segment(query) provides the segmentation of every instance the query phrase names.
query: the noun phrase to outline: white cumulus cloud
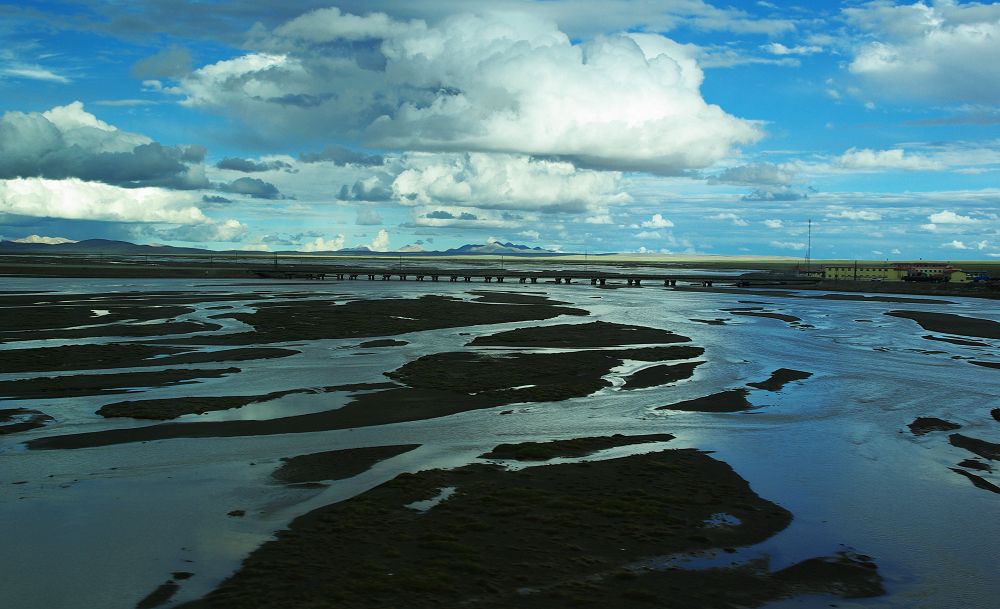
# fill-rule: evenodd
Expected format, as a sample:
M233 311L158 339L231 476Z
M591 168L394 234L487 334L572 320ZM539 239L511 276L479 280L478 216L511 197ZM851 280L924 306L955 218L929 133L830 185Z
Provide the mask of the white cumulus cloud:
M771 241L770 244L773 247L780 249L788 249L798 251L806 249L807 245L806 243L797 242L777 241Z
M971 2L936 1L931 4L920 2L905 4L878 1L843 10L846 20L860 33L854 39L863 41L855 46L849 69L885 96L993 103L1000 97L1000 43L1000 5Z
M378 13L362 17L322 8L285 24L258 40L259 51L199 68L180 82L186 105L220 108L243 118L249 126L274 133L337 137L362 135L371 146L401 150L501 152L567 158L579 166L618 170L642 170L671 174L708 166L730 154L735 147L756 141L763 134L755 124L728 114L718 106L706 102L700 92L703 75L692 48L654 33L611 34L576 44L550 20L517 11L454 15L430 26L422 21L398 21Z
M195 204L196 198L193 194L152 187L134 188L123 188L95 182L85 182L79 179L53 180L38 178L18 178L9 180L0 180L0 212L27 216L129 222L153 222L179 224L197 224L209 221Z
M578 212L630 201L630 196L620 190L620 173L577 170L571 163L547 160L538 160L519 155L471 153L462 155L417 154L406 157L407 168L396 177L392 185L394 197L404 204L417 205L441 204L478 207L484 209L499 209Z
M34 234L23 238L12 240L18 243L41 244L50 244L77 243L77 241L62 237L58 237L42 236Z
M842 210L826 214L826 218L837 219L860 220L867 221L877 221L883 217L877 212L866 210Z
M932 170L940 170L945 168L945 164L921 155L907 154L904 150L899 148L886 150L861 149L851 148L838 158L837 164L843 168L865 170L907 170L911 171Z
M322 237L316 237L302 246L302 251L308 252L331 251L342 249L345 243L345 237L341 233L331 239L327 239Z
M971 217L962 215L949 210L945 210L927 216L931 223L938 224L964 225L965 224L975 224L977 221Z
M658 213L653 215L650 219L641 223L642 228L669 228L674 227L674 223L670 219L663 218L661 214Z

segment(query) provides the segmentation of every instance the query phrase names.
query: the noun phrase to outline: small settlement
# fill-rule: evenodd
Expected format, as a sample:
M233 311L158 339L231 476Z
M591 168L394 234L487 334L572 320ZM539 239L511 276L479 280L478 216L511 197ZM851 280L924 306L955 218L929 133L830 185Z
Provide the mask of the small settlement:
M915 262L898 263L877 265L865 264L855 264L829 265L823 266L823 280L873 281L894 281L957 283L968 283L985 279L977 274L963 271L947 263Z

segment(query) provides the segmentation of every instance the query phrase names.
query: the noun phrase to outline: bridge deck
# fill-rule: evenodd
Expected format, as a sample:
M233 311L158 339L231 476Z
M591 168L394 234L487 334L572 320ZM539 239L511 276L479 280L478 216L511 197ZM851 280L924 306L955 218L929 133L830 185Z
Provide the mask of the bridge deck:
M253 273L262 278L305 278L309 279L427 281L470 282L474 280L485 282L504 282L535 283L549 281L556 283L587 283L601 285L613 282L637 285L659 283L670 286L676 286L678 282L690 284L712 285L716 283L737 285L786 284L815 284L818 279L791 275L763 274L731 275L715 273L694 274L686 273L642 273L594 271L584 269L531 271L490 269L395 268L389 267L344 267L305 265L277 265L252 269Z

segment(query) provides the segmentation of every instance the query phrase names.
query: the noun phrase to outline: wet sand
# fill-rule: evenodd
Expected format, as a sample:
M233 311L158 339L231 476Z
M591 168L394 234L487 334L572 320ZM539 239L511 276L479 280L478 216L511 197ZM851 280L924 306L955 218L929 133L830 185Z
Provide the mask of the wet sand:
M5 350L0 361L0 373L43 372L129 368L151 366L174 366L178 365L266 359L286 357L300 353L295 350L280 348L249 348L199 352L186 348L130 343L111 343L99 345L88 344Z
M628 390L656 387L675 383L692 377L696 368L705 362L697 361L670 365L658 365L642 369L625 378L623 389Z
M379 462L418 448L419 444L380 446L335 450L292 457L283 459L283 465L271 474L276 480L290 484L298 484L350 478L366 471Z
M354 300L339 305L327 300L315 300L292 302L260 302L255 312L223 314L217 317L236 319L253 327L255 331L192 337L171 344L239 345L308 340L378 336L388 336L426 330L549 319L563 315L585 316L587 312L581 309L545 304L495 304L471 302L448 297L427 295L422 297L378 300Z
M949 431L961 428L961 425L934 417L919 417L907 426L914 435L920 436L935 431Z
M929 340L944 342L951 344L963 346L975 346L990 347L988 343L977 341L936 336L932 335L926 335L922 338Z
M960 434L953 434L949 436L949 442L954 446L965 449L979 456L989 460L1000 460L1000 443L994 443L971 437Z
M952 314L932 312L901 310L893 310L884 314L891 316L910 319L918 323L923 329L934 332L964 336L996 339L1000 338L1000 323L990 320Z
M670 344L690 341L690 339L669 331L639 326L596 321L582 324L567 324L522 328L476 338L469 345L476 346L570 348L609 347L644 344Z
M42 427L50 421L55 420L50 416L37 410L24 408L14 408L12 409L0 409L0 435L5 435L35 429Z
M359 348L377 348L397 346L404 346L408 344L406 341L402 341L390 339L379 339L370 341L363 342L358 345Z
M853 597L882 594L881 582L874 564L860 557L806 561L776 574L758 567L700 570L643 568L639 562L655 556L713 548L730 548L757 543L786 527L791 517L786 510L759 497L728 466L695 450L673 450L601 461L540 466L514 471L491 465L469 465L450 470L432 470L400 476L358 496L302 516L247 558L240 570L202 600L184 604L183 608L293 609L311 607L470 607L481 608L520 607L633 606L638 602L693 609L730 605L755 606L770 600L809 592L839 592ZM732 515L731 524L712 526L713 517L721 513Z
M788 383L807 379L811 377L812 373L785 368L781 368L774 371L766 381L747 383L747 386L774 392L780 391Z
M789 323L793 323L801 321L801 319L795 316L771 312L753 311L738 311L731 311L735 315L746 316L761 317L775 319Z
M753 408L752 404L747 400L748 390L741 388L724 391L706 396L655 408L658 410L674 410L717 413L739 412Z
M670 434L625 435L616 434L611 436L588 437L544 442L528 442L513 444L501 444L478 457L482 459L525 461L543 461L561 457L566 458L584 457L609 448L655 442L666 442L675 438Z
M218 378L240 372L239 368L231 367L223 369L171 369L159 371L120 373L92 375L69 375L9 381L0 381L0 399L46 399L131 393L143 388L163 387L181 384L197 383L199 379Z
M495 407L520 402L556 401L588 395L610 384L602 378L626 359L655 362L696 357L704 353L701 347L677 345L672 346L559 353L518 353L499 355L470 352L440 353L422 357L386 375L408 386L355 396L351 402L337 410L265 420L247 420L167 424L38 438L27 443L33 449L79 448L171 438L223 437L300 433L386 424L435 418L472 410Z
M335 391L359 391L384 389L397 386L393 383L373 383L315 388L307 388L279 391L261 395L194 397L151 399L123 401L102 406L96 413L107 418L119 417L152 420L169 420L188 414L202 414L208 412L238 408L252 404L272 401L289 395L306 393L317 394Z
M1000 487L992 483L977 475L958 468L948 468L952 471L965 477L971 481L973 485L978 488L1000 494Z

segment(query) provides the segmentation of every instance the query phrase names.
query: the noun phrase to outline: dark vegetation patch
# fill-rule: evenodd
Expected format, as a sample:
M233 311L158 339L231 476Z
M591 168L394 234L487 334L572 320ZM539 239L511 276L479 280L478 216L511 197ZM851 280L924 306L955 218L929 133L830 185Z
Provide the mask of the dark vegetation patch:
M202 414L207 412L239 408L252 404L272 401L288 395L306 393L317 394L335 391L355 391L384 389L397 386L392 383L375 383L297 389L278 391L260 395L232 396L184 397L123 401L103 406L95 413L108 418L123 417L152 420L167 420L189 414Z
M986 480L980 476L964 470L956 468L948 468L953 471L967 478L978 488L1000 494L1000 487Z
M929 331L955 335L995 339L1000 338L1000 323L990 320L945 313L901 310L893 310L884 314L895 317L910 319L916 322L924 329Z
M670 365L664 364L657 365L642 369L625 378L623 389L628 390L645 388L666 385L690 378L693 374L696 367L704 363L703 361L697 361Z
M981 471L992 472L992 467L987 464L977 460L973 459L966 459L958 463L958 467L962 467Z
M264 420L175 423L39 438L28 443L31 448L75 448L180 437L224 437L312 432L428 419L519 402L555 401L584 396L610 385L602 377L624 360L655 361L692 358L703 354L703 348L684 345L642 348L554 353L489 354L469 352L443 353L424 356L386 375L409 386L355 396L352 401L339 409L309 414Z
M50 416L36 410L24 408L14 408L10 409L0 409L0 435L5 435L35 429L43 426L54 419Z
M154 591L144 598L136 605L136 609L154 609L167 603L176 593L179 589L179 585L172 579L157 587Z
M185 334L219 330L222 326L215 324L191 321L171 321L162 323L121 323L80 328L71 328L56 330L36 330L24 332L18 332L0 333L0 339L8 342L49 339L72 339L102 337L120 337L137 338L156 337L175 334Z
M330 301L311 300L286 303L268 302L260 303L254 313L230 313L219 317L236 319L253 327L255 331L189 338L185 340L194 344L227 344L236 345L290 341L396 335L411 332L446 328L550 319L562 315L588 315L584 310L547 304L509 305L466 302L448 297L430 295L412 299L390 299L351 301L338 306Z
M378 339L375 340L363 342L358 345L359 348L375 348L395 346L405 346L409 342L390 339Z
M774 371L767 380L759 382L747 383L747 386L774 392L781 390L787 383L806 379L812 376L813 373L784 368L781 368Z
M150 372L135 372L93 375L69 375L54 377L47 377L8 381L0 381L0 399L41 399L129 393L139 388L160 387L191 383L204 378L216 378L240 372L240 368L227 368L223 369L172 369Z
M954 446L962 448L989 460L1000 460L1000 444L990 442L960 434L953 434L949 436L949 442Z
M526 442L514 444L500 444L490 451L478 456L482 459L498 459L524 461L542 461L560 457L566 458L583 457L598 451L614 447L657 442L665 442L675 438L670 434L625 435L615 434L611 436L588 437L542 442Z
M741 388L737 388L716 393L711 395L680 402L656 408L656 410L675 410L718 413L743 411L754 407L747 399L748 390Z
M565 305L570 303L560 301L556 301L543 294L535 295L512 292L496 291L470 291L469 294L476 296L473 302L501 303L502 304L536 304Z
M811 566L770 574L764 570L646 571L629 569L634 562L653 556L758 543L789 525L790 513L760 498L726 465L694 450L675 450L602 461L532 467L517 471L482 464L402 475L351 499L307 513L249 556L240 570L203 599L182 606L186 608L295 609L330 606L340 609L387 607L427 608L434 607L506 608L515 607L635 607L640 601L662 599L662 605L695 609L728 606L751 606L788 595L836 586L859 596L881 593L877 570L870 563L848 574ZM405 506L435 497L445 488L455 488L453 495L423 513ZM733 514L742 524L732 527L705 527L706 520L719 513Z
M5 338L14 335L39 332L41 338L50 338L49 334L58 335L55 331L65 332L67 328L81 326L167 319L194 312L194 309L186 306L169 305L157 306L118 305L111 302L90 301L85 303L61 303L29 304L18 306L5 306L0 303L0 337ZM108 311L105 315L96 315L93 310Z
M963 339L959 339L946 337L942 337L931 335L926 335L922 338L929 340L939 341L962 346L975 346L990 347L988 343Z
M59 371L85 370L179 365L278 358L299 354L296 350L277 348L248 348L198 352L189 348L131 343L113 343L109 344L89 344L5 350L0 366L0 372Z
M478 337L469 344L476 346L536 347L570 348L609 347L642 344L667 344L687 342L691 339L669 331L646 327L599 321L580 324L565 324L524 328Z
M937 418L931 417L919 417L911 423L907 425L914 435L922 435L934 431L949 431L961 428L961 425Z
M659 361L697 357L703 353L703 348L690 346L661 347L584 351L561 353L523 353L501 354L458 352L434 354L422 357L388 374L389 377L416 389L443 390L460 394L469 394L469 398L494 398L500 400L497 405L521 402L556 401L585 396L610 385L609 381L601 378L626 359L645 361Z
M303 455L282 459L283 465L273 472L272 476L279 481L291 484L345 479L363 473L379 462L418 448L420 444L408 444L335 450Z

